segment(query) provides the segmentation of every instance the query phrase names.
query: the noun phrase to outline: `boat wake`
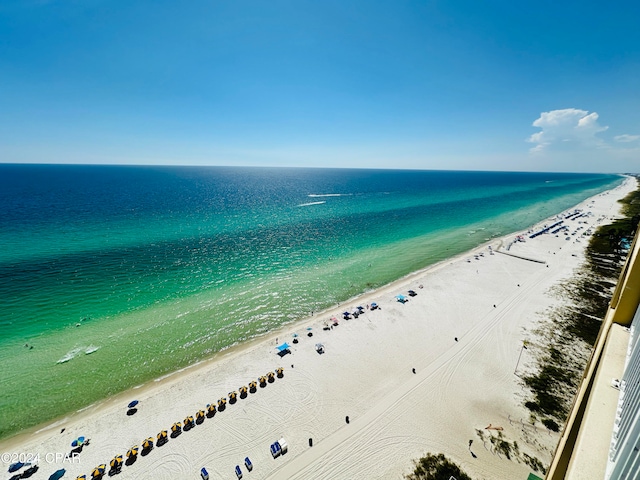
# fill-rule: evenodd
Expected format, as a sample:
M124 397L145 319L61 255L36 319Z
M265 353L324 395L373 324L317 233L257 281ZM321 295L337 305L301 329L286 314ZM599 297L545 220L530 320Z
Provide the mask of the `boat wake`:
M301 207L315 205L324 204L327 202L325 201L316 201L318 202L313 202L305 203L297 205L297 207Z

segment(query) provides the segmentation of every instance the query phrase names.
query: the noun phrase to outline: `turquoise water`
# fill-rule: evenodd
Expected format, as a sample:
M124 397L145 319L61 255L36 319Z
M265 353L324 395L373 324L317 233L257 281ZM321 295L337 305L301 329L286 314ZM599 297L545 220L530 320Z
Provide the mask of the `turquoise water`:
M216 352L401 277L410 272L473 248L489 239L522 229L621 183L620 176L535 173L291 169L0 165L0 320L0 436L6 436L208 357Z

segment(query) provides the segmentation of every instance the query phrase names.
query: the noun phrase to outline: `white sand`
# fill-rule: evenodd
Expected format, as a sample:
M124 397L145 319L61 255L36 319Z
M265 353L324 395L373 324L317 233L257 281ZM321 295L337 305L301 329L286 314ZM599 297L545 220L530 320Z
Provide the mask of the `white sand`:
M67 468L65 479L87 474L95 467L158 432L277 367L285 367L284 376L222 411L122 469L119 479L198 479L200 467L206 466L213 480L234 478L234 465L241 465L245 479L400 479L412 469L412 460L427 452L446 454L475 479L525 479L531 469L523 463L492 453L488 441L485 447L474 431L490 425L503 427L505 439L518 442L521 450L548 464L558 438L540 425L530 426L528 412L523 406L524 391L514 371L521 352L518 372L525 371L533 349L522 350L522 341L535 338L529 333L546 309L560 301L549 294L549 288L568 278L581 263L587 239L579 236L588 228L619 214L618 199L636 188L636 181L629 178L621 187L588 200L578 207L593 216L565 222L574 232L578 226L585 227L569 240L547 234L512 246L509 252L549 263L537 263L502 254L491 255L486 245L477 261L471 253L419 272L370 294L173 375L105 401L38 431L26 432L0 444L0 452L40 453L40 469L31 479L46 478L58 468ZM92 440L73 463L54 458L55 452L69 452L71 440L82 434ZM382 308L348 321L342 320L341 311L376 301ZM291 341L294 331L300 334L300 342L282 359L276 355L276 342ZM268 446L283 436L289 444L288 454L272 460ZM400 305L393 296L414 289L419 295ZM136 397L140 402L138 413L126 416L126 404ZM341 325L325 332L322 324L335 313ZM242 463L245 456L250 456L255 468L248 474ZM492 242L493 249L514 239L515 234ZM320 356L313 347L321 341L327 352ZM313 338L306 337L308 326L313 327Z

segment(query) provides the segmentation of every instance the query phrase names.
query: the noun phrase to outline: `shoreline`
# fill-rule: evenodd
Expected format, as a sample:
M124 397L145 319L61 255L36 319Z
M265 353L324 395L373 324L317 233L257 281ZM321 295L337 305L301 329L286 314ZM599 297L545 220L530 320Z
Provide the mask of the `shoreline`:
M258 369L254 372L249 372L247 367L242 368L243 359L248 360L250 365L264 366L272 369L281 363L285 368L285 375L283 380L277 379L273 386L269 385L264 390L264 394L278 388L280 383L286 385L288 376L296 375L299 370L287 368L291 362L298 363L298 357L303 358L303 362L309 363L334 355L334 346L329 343L334 343L335 337L342 334L341 329L349 329L353 333L364 337L369 334L361 327L360 323L371 330L377 328L376 322L387 320L388 314L393 323L408 322L407 332L417 332L423 334L427 332L418 325L411 325L413 319L406 319L406 312L399 310L403 308L410 309L415 303L427 308L435 308L435 307L423 304L422 298L427 296L427 292L434 294L439 290L433 285L427 285L427 279L431 280L438 273L450 266L467 267L465 259L481 252L487 253L488 245L501 245L508 238L514 237L516 232L492 239L471 250L446 259L422 269L418 270L390 283L371 291L365 292L342 303L321 312L314 312L313 316L294 321L286 324L275 330L219 352L207 359L141 385L115 395L86 407L79 411L59 418L53 421L33 427L1 441L0 446L3 451L30 451L29 448L60 448L58 440L67 436L57 433L59 428L66 427L68 431L86 430L87 435L92 438L92 445L86 449L92 452L89 457L93 457L93 452L96 448L95 435L91 434L88 430L102 423L109 423L109 419L120 419L120 423L130 423L129 418L137 422L144 415L143 411L147 408L146 403L153 403L169 391L176 390L184 391L187 379L200 380L218 372L224 380L216 380L209 386L214 386L222 381L226 386L218 391L215 396L224 395L231 389L247 382L252 377L266 373ZM354 319L346 322L341 320L337 332L331 331L325 334L322 330L322 322L332 315L336 315L341 319L340 313L346 306L351 312L354 305L369 303L376 301L383 307L383 311L377 313L366 311L366 320L370 325L360 319ZM292 355L288 355L282 359L275 355L275 345L291 338L291 334L296 330L302 333L308 326L312 326L315 338L309 339L305 336L295 348ZM174 396L176 402L181 402L177 411L183 411L183 416L196 413L188 405L194 402L203 407L202 403L204 399L201 389L193 393L194 398L184 398L183 394ZM437 364L439 369L446 368L445 359L451 361L449 350L442 350L438 355L417 357L423 358L423 364L426 369ZM393 301L393 296L399 293L406 293L407 289L416 287L413 283L423 282L426 288L418 290L418 296L411 299L406 306ZM129 417L125 422L116 410L123 411L122 405L126 405L134 397L141 399L141 408L137 415ZM388 378L387 366L384 365L385 361L380 364L380 359L371 359L371 365L379 368L378 373L385 384L399 386L398 379ZM627 178L621 185L613 189L601 193L578 204L587 206L589 202L617 191L634 190L631 179ZM327 344L328 350L326 355L318 356L313 352L309 356L307 351L301 351L302 346L308 348L317 341L322 341ZM336 348L345 359L357 361L359 357L357 353L342 351L345 346L356 350L360 347L347 341L345 345L336 342ZM202 440L201 436L196 435L199 428L205 428L197 426L194 433L186 432L175 440L170 440L168 446L156 449L168 452L174 443L186 443L183 438L193 436L195 441ZM385 396L381 402L373 401L374 395L370 402L361 400L355 403L363 405L364 416L369 412L375 412L378 405L386 404ZM285 458L285 466L300 463L299 459L313 450L315 456L316 449L300 453L291 448L290 456ZM140 478L141 472L140 465L135 465L130 468L124 466L122 478ZM327 426L328 430L325 435L320 435L320 440L330 443L328 439L335 435L339 436L342 429L334 422L332 426ZM116 453L122 453L123 445L111 451L105 448L105 452L98 463L108 463L109 459ZM513 276L518 276L517 270L527 270L527 274L533 275L533 269L541 267L538 265L524 266L516 264L516 273L508 272ZM475 325L464 320L452 318L452 322L466 325L467 331L474 331ZM364 390L373 393L380 393L380 387L374 388L370 385L357 384ZM393 336L393 328L385 327L378 328L387 333L389 338L393 337L395 342L402 341ZM204 426L217 423L218 416L227 416L226 412L221 412L211 420L205 420ZM517 259L508 259L499 266L504 270L511 264L507 262L523 262ZM174 405L172 407L166 406L157 412L159 416L166 416L166 409L173 410L178 406ZM316 367L308 365L313 377L322 376L322 372L318 372ZM477 261L473 260L476 264L484 267L489 259L489 255ZM146 435L156 435L154 429L145 428L139 436ZM152 470L146 473L156 478L163 478L161 470L154 472ZM513 292L514 299L509 299L512 308L518 301L518 292ZM274 469L280 466L282 462L274 461L270 474L279 471ZM385 336L380 338L374 334L371 338L367 337L370 341L388 340ZM78 473L86 473L96 465L88 464ZM189 473L190 477L196 475L199 465L192 465L193 475ZM253 396L248 399L238 401L240 406L253 400ZM356 382L360 379L343 374L351 382ZM155 451L150 453L150 457L161 457L160 452ZM523 245L524 249L523 255L528 253L529 242ZM140 458L139 464L150 464L146 458ZM534 244L546 238L531 239L530 243ZM397 359L389 360L389 363L405 363ZM259 390L254 396L259 397L263 396L263 390ZM405 465L405 472L410 466L410 462L402 461ZM491 261L495 261L497 257L504 257L501 255L495 255L491 257ZM377 348L375 348L360 352L369 354ZM164 428L170 428L170 422L163 422ZM177 421L179 416L171 415L172 421ZM397 356L398 349L389 348L390 353L395 351ZM549 221L548 219L538 223L531 228ZM405 352L415 352L415 344L414 349L408 348ZM229 406L230 414L237 406ZM303 450L299 444L301 442L296 442L297 449ZM258 476L251 474L257 478L272 478L265 476ZM466 279L457 278L458 283ZM580 207L575 206L564 212ZM464 335L460 335L460 340L465 339ZM330 377L327 385L332 385ZM447 280L454 281L457 279L447 278ZM325 379L318 383L327 383ZM415 310L413 315L420 315ZM410 376L408 381L415 380ZM215 397L211 397L209 401L213 401ZM369 428L367 424L361 428ZM355 421L359 421L356 414ZM160 469L161 464L155 466ZM137 442L143 441L140 437ZM336 380L341 385L342 381ZM286 399L281 401L286 404ZM616 198L622 198L623 194ZM585 250L581 246L580 251ZM187 391L186 396L191 395ZM412 458L418 458L413 454ZM42 465L43 469L48 466ZM471 276L472 271L467 275ZM456 308L454 304L451 308ZM236 459L236 463L241 461Z

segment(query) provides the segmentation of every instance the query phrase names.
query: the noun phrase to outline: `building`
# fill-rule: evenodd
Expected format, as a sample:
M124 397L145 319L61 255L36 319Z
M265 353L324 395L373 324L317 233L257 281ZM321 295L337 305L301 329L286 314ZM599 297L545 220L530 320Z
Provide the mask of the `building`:
M591 356L580 384L565 427L546 477L547 480L625 480L640 479L640 242L637 231Z

